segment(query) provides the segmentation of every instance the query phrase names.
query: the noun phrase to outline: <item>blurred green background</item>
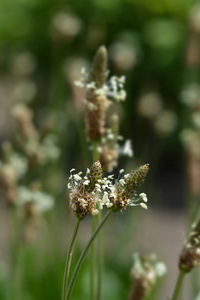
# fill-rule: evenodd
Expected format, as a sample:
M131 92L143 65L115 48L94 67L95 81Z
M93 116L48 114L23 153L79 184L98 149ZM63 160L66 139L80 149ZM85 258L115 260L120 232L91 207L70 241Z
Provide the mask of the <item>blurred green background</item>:
M105 45L108 51L109 61L109 75L126 76L126 84L127 98L125 102L113 105L107 115L114 111L118 113L120 118L120 135L132 141L134 153L132 160L120 156L118 167L114 170L116 177L120 168L124 168L128 172L135 167L145 163L150 163L150 171L143 188L149 197L149 211L142 211L138 208L131 209L113 218L104 230L105 240L105 256L104 299L127 299L131 285L130 271L132 263L131 256L133 251L155 252L169 265L168 273L162 297L170 296L177 273L176 268L178 253L183 241L183 235L193 215L194 211L198 212L200 189L200 92L199 80L200 60L200 5L199 1L179 0L90 0L86 1L76 0L1 0L0 5L0 138L2 145L6 140L10 140L17 152L24 153L18 143L17 136L19 130L13 117L13 108L20 104L29 108L33 116L34 127L41 132L47 130L56 137L56 144L60 152L53 161L37 168L23 180L23 186L37 179L45 192L54 196L55 202L54 210L47 213L40 222L34 242L17 247L16 216L13 217L13 209L7 206L3 192L0 201L0 299L31 300L60 299L65 256L75 217L69 211L66 191L69 169L85 170L92 162L91 150L85 136L84 113L81 101L83 97L82 91L74 85L74 81L79 79L82 67L89 69L96 51L100 45ZM83 265L72 299L88 297L88 262ZM84 221L77 251L77 257L89 236L90 217ZM200 289L197 284L193 290L194 296ZM151 299L156 299L153 294Z

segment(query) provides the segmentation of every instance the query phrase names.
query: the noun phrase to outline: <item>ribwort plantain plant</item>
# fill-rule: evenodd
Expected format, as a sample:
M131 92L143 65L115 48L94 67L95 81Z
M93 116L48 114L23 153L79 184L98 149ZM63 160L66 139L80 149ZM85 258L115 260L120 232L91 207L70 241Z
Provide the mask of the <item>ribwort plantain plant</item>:
M93 241L111 214L120 211L125 210L127 206L135 206L139 205L147 210L147 204L146 206L147 199L146 195L142 193L138 195L136 193L137 188L141 185L145 178L149 168L147 164L128 174L124 175L124 177L113 184L113 174L98 180L93 191L92 189L91 196L87 189L87 188L95 179L91 177L90 181L87 175L82 179L79 172L79 174L70 175L70 180L75 178L74 187L69 184L69 189L76 189L70 195L71 206L78 220L75 229L70 246L70 251L67 257L67 266L65 271L63 288L64 288L63 296L64 294L66 299L70 299L73 287L80 268ZM77 263L66 291L68 281L73 244L77 233L77 229L81 220L89 213L97 215L100 209L101 211L105 205L107 211L91 236L80 257ZM100 165L98 161L96 164ZM86 187L83 187L84 183ZM96 208L99 207L99 210Z
M81 172L74 174L75 169L72 169L68 185L70 202L70 206L74 213L77 219L66 260L63 283L62 300L69 300L77 277L81 266L90 247L91 247L90 288L90 300L101 300L102 290L102 269L103 259L101 230L110 215L116 212L125 210L127 206L140 206L147 209L147 197L145 193L136 194L137 190L144 180L149 170L149 165L146 164L120 178L124 170L120 171L118 180L114 181L114 175L102 176L102 170L110 172L117 166L117 161L119 154L118 140L119 122L116 114L111 117L110 128L106 126L106 112L108 107L112 104L111 99L119 101L125 101L126 93L123 88L125 81L124 77L118 78L114 76L108 80L107 61L107 49L103 46L99 48L95 57L91 71L88 76L83 69L81 80L74 83L85 90L85 98L83 102L85 109L86 131L87 139L91 144L93 152L93 164L83 177ZM93 215L92 233L76 264L70 279L70 270L74 244L81 221L89 214ZM132 150L128 142L125 153L132 157ZM98 249L95 248L93 241L98 235ZM95 253L97 249L98 255L97 272L96 270ZM104 206L107 211L102 217L102 213ZM97 273L97 288L95 291L96 282L94 281Z

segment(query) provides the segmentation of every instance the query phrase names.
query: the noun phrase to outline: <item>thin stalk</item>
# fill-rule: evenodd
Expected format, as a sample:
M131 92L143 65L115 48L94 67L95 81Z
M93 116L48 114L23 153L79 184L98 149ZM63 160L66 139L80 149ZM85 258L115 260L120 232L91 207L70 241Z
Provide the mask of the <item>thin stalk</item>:
M90 300L94 300L95 298L95 268L96 264L95 259L95 246L94 242L91 246L90 255ZM93 233L96 227L97 224L95 215L93 218L92 216L92 233Z
M112 210L111 210L107 212L102 220L93 233L90 238L81 255L77 263L71 278L68 288L66 298L65 300L69 300L72 292L73 288L74 285L78 274L81 266L90 247L90 246L100 230L107 220L112 213Z
M98 161L99 157L98 146L99 146L99 142L95 140L92 142L93 156L93 162L94 162Z
M185 273L185 272L180 270L179 273L179 274L176 284L173 295L171 300L175 300L177 299L180 292L184 277Z
M98 235L98 268L97 278L98 276L97 285L97 300L99 300L101 299L102 289L102 284L103 266L103 248L102 235L102 231L100 231ZM102 215L101 210L99 210L99 214L97 215L98 221L98 223L99 225L102 219Z
M90 300L94 300L95 298L95 268L96 264L95 259L95 244L92 244L90 254ZM92 142L93 156L93 162L96 162L99 158L98 148L99 142L95 140ZM96 217L93 217L92 220L92 233L94 232L96 225L100 223L101 219L101 218L96 219ZM101 278L101 267L99 270L99 263L98 264L98 281L97 292L100 288L101 290L101 287L99 287L99 274ZM99 237L98 235L98 247L100 246ZM99 262L99 260L97 261ZM100 212L99 213L100 215Z
M69 276L70 272L71 263L73 252L73 247L77 234L81 220L79 219L77 219L72 236L72 237L68 253L66 259L64 274L63 282L62 295L62 300L65 300L66 294L66 289L68 285Z

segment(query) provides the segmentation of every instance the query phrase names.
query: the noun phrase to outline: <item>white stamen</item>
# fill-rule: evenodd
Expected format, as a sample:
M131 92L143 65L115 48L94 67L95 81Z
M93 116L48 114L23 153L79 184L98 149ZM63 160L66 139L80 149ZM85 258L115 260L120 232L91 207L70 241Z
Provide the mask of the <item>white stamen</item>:
M144 203L140 203L140 206L145 209L147 209L148 208L146 204Z
M147 197L145 193L140 193L139 196L144 202L148 202L148 201Z
M90 181L89 180L85 180L83 183L83 185L89 185Z
M78 174L74 174L76 175L73 175L75 180L78 181L82 180L82 179Z
M125 184L125 183L124 179L120 179L119 182L123 187Z

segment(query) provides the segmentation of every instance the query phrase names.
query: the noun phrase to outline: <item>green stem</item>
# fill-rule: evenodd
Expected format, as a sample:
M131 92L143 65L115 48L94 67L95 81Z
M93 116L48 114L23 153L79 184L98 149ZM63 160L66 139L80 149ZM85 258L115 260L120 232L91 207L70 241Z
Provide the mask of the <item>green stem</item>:
M91 248L90 259L90 300L94 300L95 298L95 244L92 244ZM99 252L98 253L98 266L97 264L98 270L98 279L97 283L98 283L97 288L97 292L98 294L100 290L101 291L101 281L102 273L101 275L102 266L100 266L101 261L100 256L102 251L101 251ZM99 157L98 148L99 143L97 140L93 140L92 142L93 156L93 162L94 162L98 161ZM92 222L92 232L94 232L95 226L99 224L102 218L101 217L100 211L99 210L98 218L97 220L94 216ZM102 247L102 239L99 234L98 237L98 252Z
M69 300L71 295L74 284L78 274L81 266L90 247L90 246L100 230L106 221L112 213L112 210L111 210L107 212L101 222L97 227L91 236L79 259L77 263L71 278L68 288L66 298L65 300Z
M181 289L181 288L183 281L185 273L185 272L180 270L179 273L179 274L176 284L173 295L171 300L176 300L178 296Z
M102 236L102 232L100 231L98 235L98 272L97 291L97 300L100 300L101 298L102 284L103 266L103 247ZM102 219L102 215L101 210L99 210L99 214L97 215L98 219L98 223L99 225Z
M98 147L99 143L99 142L95 140L92 142L93 154L93 162L94 162L98 161L99 157Z
M95 245L94 242L91 246L90 255L90 300L94 300L95 296ZM96 217L92 217L92 233L93 233L96 227L97 223Z
M70 271L71 262L73 253L73 246L76 238L80 223L81 220L79 219L77 219L72 236L72 237L68 253L66 259L64 274L63 282L62 295L62 300L65 300L66 294L66 290L68 283Z

